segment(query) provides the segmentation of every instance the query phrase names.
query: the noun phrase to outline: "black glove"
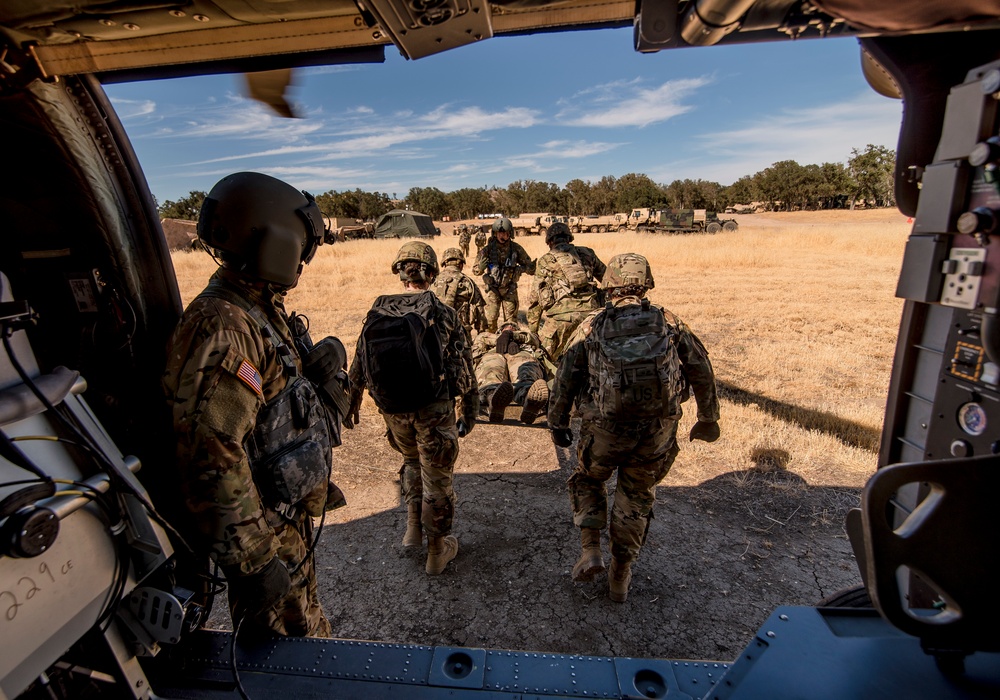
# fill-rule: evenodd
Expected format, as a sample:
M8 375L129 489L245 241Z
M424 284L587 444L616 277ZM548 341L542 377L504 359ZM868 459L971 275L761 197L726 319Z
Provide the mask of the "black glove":
M478 391L473 391L463 396L461 402L461 415L457 423L459 437L463 437L473 430L480 408L480 401Z
M557 447L567 448L573 443L573 434L570 428L551 428L551 434L553 442Z
M359 424L360 407L363 399L363 390L352 394L349 408L343 419L343 425L350 429Z
M471 427L474 423L470 424L466 424L465 420L461 418L457 420L456 425L459 437L463 438L471 431Z
M349 386L346 370L346 350L340 340L335 337L329 336L315 344L303 358L303 372L306 378L318 388L322 400L339 419L347 415L350 403Z
M502 355L509 354L508 348L511 343L516 344L513 337L513 332L509 330L505 330L499 334L496 340L495 352Z
M279 558L275 557L257 572L252 574L241 574L238 569L228 568L225 571L230 593L238 609L245 613L254 614L263 611L281 601L291 591L291 580L288 572Z
M697 421L690 431L689 442L696 439L711 443L717 440L720 435L720 430L718 422Z

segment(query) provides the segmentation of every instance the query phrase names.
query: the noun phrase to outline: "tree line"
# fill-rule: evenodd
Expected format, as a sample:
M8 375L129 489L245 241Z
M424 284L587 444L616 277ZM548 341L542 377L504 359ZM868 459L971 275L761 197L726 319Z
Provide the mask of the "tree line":
M619 177L605 176L596 182L573 179L564 186L532 180L517 180L505 187L464 188L446 193L435 187L413 187L402 200L384 193L359 190L338 192L331 190L315 197L320 209L327 216L372 220L394 208L404 208L425 213L438 220L448 217L454 220L475 218L481 214L500 213L511 217L526 212L545 212L561 215L607 215L642 207L707 209L721 212L727 207L757 203L770 210L848 208L863 200L869 206L894 206L895 150L869 144L864 150L853 148L848 162L801 165L793 160L780 161L752 175L745 176L726 186L711 181L686 179L660 185L644 174L630 173ZM204 192L192 191L189 196L178 201L167 200L158 207L161 218L196 219L205 196Z

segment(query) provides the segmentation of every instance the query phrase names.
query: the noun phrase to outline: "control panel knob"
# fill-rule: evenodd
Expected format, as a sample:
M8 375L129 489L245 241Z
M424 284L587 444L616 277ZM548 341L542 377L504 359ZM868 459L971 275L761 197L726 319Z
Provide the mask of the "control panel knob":
M951 455L955 457L966 457L972 455L972 446L967 440L957 439L951 443L950 450Z
M981 142L974 146L968 157L968 162L972 165L977 167L990 163L994 163L1000 160L1000 138L996 137L992 137L986 141Z
M959 216L957 222L957 228L960 233L969 235L979 233L992 233L997 227L997 217L994 211L986 207L978 207L970 211L964 213Z

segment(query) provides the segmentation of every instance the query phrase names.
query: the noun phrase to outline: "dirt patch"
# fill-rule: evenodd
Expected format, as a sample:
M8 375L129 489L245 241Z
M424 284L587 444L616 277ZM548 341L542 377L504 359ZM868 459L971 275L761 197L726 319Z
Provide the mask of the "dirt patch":
M692 485L669 475L660 488L647 543L636 566L629 600L623 605L609 601L605 576L592 583L573 583L569 573L579 553L579 532L572 526L566 481L576 461L574 449L556 450L541 419L534 427L518 423L513 406L503 424L480 423L462 443L455 481L459 501L454 528L460 542L460 554L441 577L428 577L423 570L423 554L401 547L406 515L398 493L399 456L387 447L381 417L369 412L336 452L335 479L347 495L349 506L330 515L317 555L322 599L337 636L351 639L585 654L733 661L774 608L783 604L811 605L832 592L861 582L842 524L847 510L858 503L858 489L809 487L799 476L783 469L783 456L762 450L755 468L741 472L721 471L712 479Z

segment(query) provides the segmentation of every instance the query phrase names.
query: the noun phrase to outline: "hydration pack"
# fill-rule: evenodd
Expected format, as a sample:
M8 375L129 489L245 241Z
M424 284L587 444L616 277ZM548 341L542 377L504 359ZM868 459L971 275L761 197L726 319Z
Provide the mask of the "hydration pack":
M576 249L572 247L568 250L554 249L550 251L556 262L560 273L553 281L553 290L554 300L557 301L573 293L593 290L591 279L591 271L587 269Z
M677 349L678 335L676 327L668 322L662 310L651 305L648 299L642 299L640 304L615 307L609 303L585 342L591 371L590 378L591 395L602 417L610 421L637 421L657 417L668 418L680 416L680 404L688 394L688 386L683 374Z
M437 321L436 296L430 290L417 294L383 295L377 298L364 323L361 333L359 353L367 388L378 408L383 412L393 414L414 412L434 402L449 398L449 388L444 363L446 339L442 338Z

